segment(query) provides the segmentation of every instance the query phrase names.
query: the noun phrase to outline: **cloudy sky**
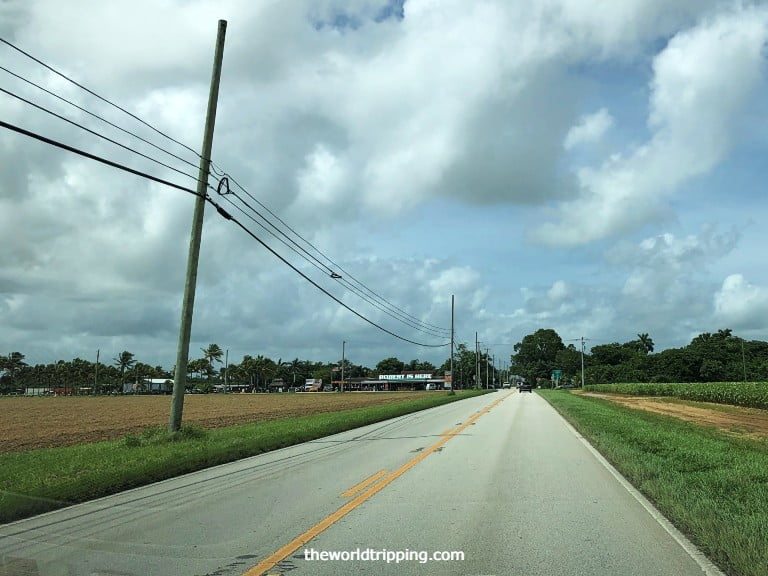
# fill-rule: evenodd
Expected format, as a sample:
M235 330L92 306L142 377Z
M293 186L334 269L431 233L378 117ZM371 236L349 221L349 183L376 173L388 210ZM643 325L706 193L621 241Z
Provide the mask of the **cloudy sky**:
M336 362L346 340L346 358L369 367L390 356L443 363L454 295L456 340L474 347L475 333L499 362L509 359L513 344L538 328L555 328L565 341L588 337L591 345L651 335L658 350L685 345L699 332L728 328L748 339L768 339L768 205L764 198L768 169L768 6L763 2L703 0L538 0L529 2L445 0L114 0L0 0L0 37L187 146L182 147L5 44L0 44L0 120L187 187L195 187L218 20L228 21L212 157L218 169L231 175L231 195L209 194L296 269L357 313L342 307L208 205L205 217L190 354L215 341L237 362L246 354ZM194 196L103 165L3 128L0 137L0 351L22 351L32 363L133 351L142 362L172 367L175 357ZM19 96L145 155L141 157L34 107ZM30 81L81 107L77 109L24 81ZM257 224L270 217L278 240ZM106 124L83 110L99 115L128 133Z

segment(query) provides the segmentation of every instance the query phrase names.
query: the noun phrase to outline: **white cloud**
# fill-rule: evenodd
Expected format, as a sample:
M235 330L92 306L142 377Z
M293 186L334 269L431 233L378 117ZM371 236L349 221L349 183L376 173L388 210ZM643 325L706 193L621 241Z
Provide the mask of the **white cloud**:
M750 283L740 274L733 274L725 278L720 289L714 295L715 318L725 326L736 329L760 329L765 330L768 326L768 288L754 285Z
M729 254L737 244L739 236L735 231L723 235L710 227L697 234L678 238L672 232L646 238L635 245L620 245L610 250L606 256L609 263L629 269L621 290L621 297L625 300L624 307L629 310L637 310L656 321L678 314L693 316L704 313L706 287L701 284L711 264Z
M298 173L299 196L296 200L302 204L308 203L310 210L319 205L332 203L338 192L344 188L346 176L346 170L341 160L323 145L319 143L316 148L307 156L305 168Z
M613 126L614 120L606 108L602 108L593 114L582 116L577 124L568 131L563 143L564 149L569 150L580 145L593 143L599 141L605 133L608 130Z
M542 243L571 245L586 243L634 230L653 221L665 208L665 201L681 184L711 171L724 159L730 147L736 118L758 85L764 71L763 47L768 37L768 9L750 7L727 12L677 34L654 60L654 75L651 85L649 126L653 131L651 138L628 154L610 159L597 168L585 167L578 172L580 196L577 200L566 202L560 206L561 219L579 224L567 227L551 222L532 231L531 237Z
M567 285L563 280L559 280L554 283L547 293L549 298L555 301L559 301L563 300L569 296L569 290Z

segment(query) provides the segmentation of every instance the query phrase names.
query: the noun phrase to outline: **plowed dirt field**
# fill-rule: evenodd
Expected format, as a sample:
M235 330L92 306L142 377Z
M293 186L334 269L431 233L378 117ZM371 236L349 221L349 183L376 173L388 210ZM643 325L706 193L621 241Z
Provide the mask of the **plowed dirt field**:
M726 405L697 402L682 402L676 399L642 396L642 397L605 394L587 393L587 395L596 396L633 408L664 414L702 425L716 428L737 435L760 439L768 439L768 411L764 410Z
M167 426L170 410L171 396L112 396L104 397L0 397L0 453L21 451L117 439L153 426ZM327 393L269 394L230 394L186 395L184 400L183 423L213 428L245 423L344 410L411 400L434 392L356 392L343 394Z

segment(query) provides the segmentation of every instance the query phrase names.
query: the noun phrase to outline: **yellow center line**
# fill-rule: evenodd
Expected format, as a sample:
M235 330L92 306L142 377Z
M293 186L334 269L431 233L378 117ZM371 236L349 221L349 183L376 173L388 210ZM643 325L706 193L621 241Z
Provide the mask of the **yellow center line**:
M319 522L250 569L243 573L242 576L262 576L269 570L273 569L277 564L292 554L353 510L369 499L375 494L413 467L465 429L509 396L509 394L494 402L471 417L463 424L454 430L453 434L447 435L435 444L423 451L379 482L375 484L342 506L337 510Z
M352 488L341 494L341 498L347 498L355 494L370 485L383 476L387 474L388 470L381 470L381 471L373 475Z

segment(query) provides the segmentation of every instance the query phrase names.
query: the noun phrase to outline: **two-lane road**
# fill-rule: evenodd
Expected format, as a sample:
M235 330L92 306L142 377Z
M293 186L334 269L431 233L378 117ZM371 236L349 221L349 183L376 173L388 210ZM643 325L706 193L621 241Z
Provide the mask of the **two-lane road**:
M179 478L5 526L0 526L0 575L59 576L146 576L303 574L566 575L689 576L719 573L681 538L658 522L647 504L638 499L545 401L535 394L499 391ZM454 553L453 560L433 558L435 552ZM331 554L353 559L321 560ZM305 549L318 559L305 559Z

